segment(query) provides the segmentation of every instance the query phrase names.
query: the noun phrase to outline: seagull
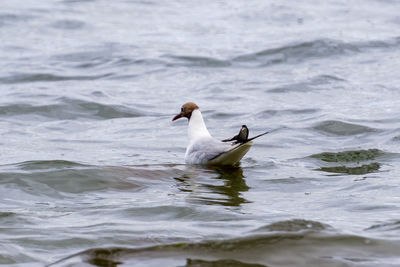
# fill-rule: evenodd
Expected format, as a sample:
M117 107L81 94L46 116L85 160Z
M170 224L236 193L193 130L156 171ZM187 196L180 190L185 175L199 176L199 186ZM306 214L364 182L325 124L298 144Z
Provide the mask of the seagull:
M246 125L243 125L239 132L239 134L231 138L220 141L212 137L208 131L204 122L203 117L198 106L192 102L186 102L181 108L181 112L172 119L172 122L180 118L187 118L189 122L188 128L189 144L187 147L185 155L185 162L189 164L223 165L237 165L242 158L249 150L253 144L252 140L268 133L266 132L249 139L248 137L249 131Z

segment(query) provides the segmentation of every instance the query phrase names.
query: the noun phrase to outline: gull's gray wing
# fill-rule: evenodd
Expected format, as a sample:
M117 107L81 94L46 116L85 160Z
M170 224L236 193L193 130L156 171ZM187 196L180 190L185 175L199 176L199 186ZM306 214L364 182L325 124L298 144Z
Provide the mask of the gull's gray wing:
M224 143L211 137L207 137L200 139L195 142L188 147L186 152L185 159L186 162L192 164L204 164L206 163L220 154L229 150L235 146L230 143Z

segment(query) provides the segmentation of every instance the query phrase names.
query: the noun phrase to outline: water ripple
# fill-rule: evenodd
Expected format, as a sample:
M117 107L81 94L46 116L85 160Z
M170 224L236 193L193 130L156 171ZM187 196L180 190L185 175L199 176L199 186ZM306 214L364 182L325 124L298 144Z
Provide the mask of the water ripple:
M26 22L35 18L34 16L25 14L20 14L4 13L0 13L0 27L8 26L9 25L15 23L22 22Z
M197 243L181 243L142 248L116 247L104 248L94 248L72 255L48 266L67 266L72 263L87 263L99 266L116 266L120 264L133 265L138 264L155 266L168 263L169 266L191 266L195 262L200 264L195 266L225 266L225 262L230 266L323 266L351 265L361 262L374 263L376 259L383 257L390 257L389 262L398 259L399 244L388 240L382 241L361 236L338 234L333 235L320 229L322 231L296 232L282 232L259 235L251 235L241 238L227 240L209 241Z
M383 151L376 149L369 149L367 150L346 151L334 153L335 152L325 152L318 154L311 155L310 157L319 159L326 162L357 162L369 160L375 160L376 158L381 156L385 154Z
M11 75L0 77L0 83L7 84L29 83L38 82L53 82L73 80L79 81L80 80L95 80L100 79L111 76L111 73L96 75L70 75L72 76L59 75L48 73L19 73Z
M292 219L294 220L282 221L276 222L262 227L255 230L255 232L263 232L267 231L274 232L276 231L281 232L289 232L310 231L321 231L323 230L332 228L331 226L324 224L320 222L300 219Z
M0 145L0 264L41 266L65 257L56 266L285 266L387 266L400 264L398 189L400 140L399 99L400 33L398 13L400 2L391 0L324 1L268 1L211 1L205 2L137 0L110 1L88 0L32 1L2 1L0 13L0 70ZM271 133L255 143L238 168L212 168L182 164L187 143L187 119L172 124L171 119L185 101L194 101L201 106L208 129L217 138L235 135L242 124L248 124L252 135L271 129Z
M358 175L362 175L375 172L379 170L381 166L379 163L375 162L374 163L366 164L359 166L354 167L344 166L324 167L322 167L316 170L327 172L330 173L341 174Z
M85 25L85 23L81 21L77 20L71 20L65 19L67 20L58 20L55 22L51 24L51 26L57 29L68 30L75 30L83 28Z
M58 100L56 104L39 105L25 104L11 104L0 106L0 116L10 116L37 115L49 118L63 120L69 120L86 118L91 119L105 119L124 118L144 116L150 113L135 108L122 105L110 104L105 104L92 101L88 101L79 99L75 99L67 97L63 97L56 99Z
M172 66L177 66L181 65L185 66L189 65L193 67L227 67L231 66L231 63L227 60L222 60L214 58L209 57L191 56L175 56L171 55L169 56L165 56L174 60L175 61L182 62L180 63L175 62L177 63L172 64Z
M316 126L312 127L314 129L321 132L333 135L344 136L356 135L361 134L369 133L378 131L378 129L371 128L366 126L350 123L334 120L330 120L328 121L324 121L317 124Z
M352 44L326 39L328 40L318 40L280 47L279 48L267 49L259 52L243 55L233 58L233 61L241 63L246 62L257 62L259 66L267 66L273 64L278 64L286 62L293 63L297 63L309 59L316 58L320 58L338 55L350 54L359 52L358 47Z
M366 150L345 151L339 152L325 152L317 154L311 155L310 158L316 158L329 165L327 166L323 166L316 169L317 171L321 171L336 174L361 175L376 172L381 169L381 163L377 162L378 160L383 159L383 156L392 156L394 153L389 153L376 149L370 149ZM340 165L336 165L339 163Z
M11 183L18 184L20 190L24 190L29 193L32 186L36 190L35 194L43 193L43 195L56 196L63 193L79 193L97 191L107 189L122 190L132 190L147 186L155 180L159 181L167 177L172 177L176 175L181 175L181 170L173 168L165 168L161 169L138 167L133 168L125 167L116 167L94 166L70 161L58 160L50 160L46 161L30 161L13 164L14 168L8 165L6 170L0 173L0 184L7 184Z
M306 79L308 80L282 85L266 90L269 93L276 93L299 92L307 92L319 90L324 89L328 86L332 84L344 83L346 80L337 76L331 75L317 75L317 76Z
M400 47L400 38L396 38L385 41L348 42L331 39L322 39L292 44L275 48L270 48L257 52L239 55L228 59L220 59L204 56L180 55L165 55L164 58L172 59L174 62L165 63L169 66L211 67L209 68L238 66L243 67L264 67L272 65L285 63L290 64L295 64L309 60L327 58L335 56L352 55L361 53L373 49L388 49Z
M366 229L366 231L381 231L396 232L400 232L400 221L393 221L391 222L387 222L373 225Z

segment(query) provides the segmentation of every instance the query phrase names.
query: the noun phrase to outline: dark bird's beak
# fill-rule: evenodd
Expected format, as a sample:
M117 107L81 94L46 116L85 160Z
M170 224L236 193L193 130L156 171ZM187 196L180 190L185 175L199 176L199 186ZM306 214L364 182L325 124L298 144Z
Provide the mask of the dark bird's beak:
M183 117L183 113L182 112L178 114L171 120L174 121L178 119Z

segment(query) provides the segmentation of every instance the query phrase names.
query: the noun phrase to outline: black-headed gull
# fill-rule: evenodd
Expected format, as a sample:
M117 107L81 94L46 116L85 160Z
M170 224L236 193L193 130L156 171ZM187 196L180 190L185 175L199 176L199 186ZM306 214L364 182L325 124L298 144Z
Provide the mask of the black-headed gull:
M248 139L248 129L244 124L238 134L232 138L220 141L211 136L206 127L201 113L198 106L192 102L188 102L183 105L180 113L175 116L172 121L185 117L189 120L188 130L189 142L185 155L185 162L189 164L199 164L222 165L234 165L238 163L249 150L253 144L252 140L267 133L266 132L252 138Z

